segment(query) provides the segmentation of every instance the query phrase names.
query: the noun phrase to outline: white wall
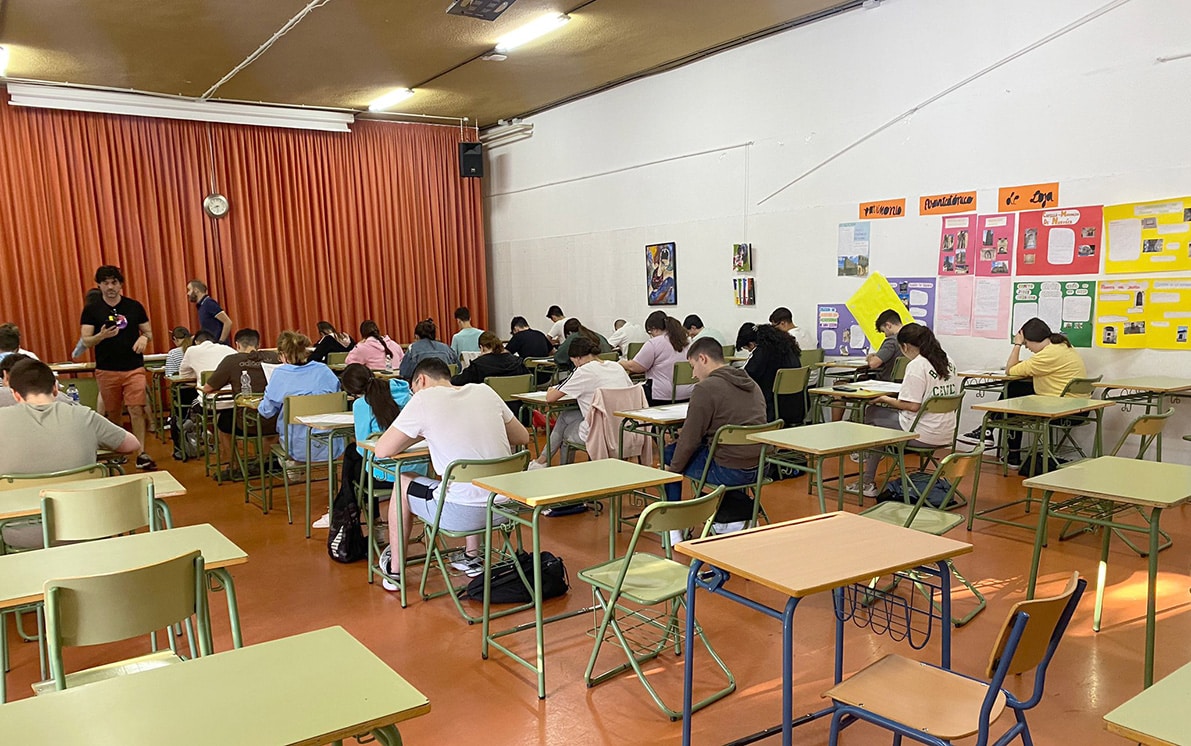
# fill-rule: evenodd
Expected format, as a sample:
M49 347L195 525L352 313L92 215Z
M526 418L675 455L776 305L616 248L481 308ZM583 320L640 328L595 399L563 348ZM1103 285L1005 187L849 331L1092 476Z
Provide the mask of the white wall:
M617 316L641 319L650 311L645 302L643 246L658 241L676 241L679 302L672 315L699 313L707 324L730 333L743 321L764 321L774 306L788 305L812 342L815 304L845 300L860 281L835 277L837 224L856 219L857 202L905 196L913 217L873 222L872 269L888 275L933 275L936 268L940 218L916 217L918 195L978 189L979 211L993 213L999 186L1059 180L1062 205L1109 204L1191 194L1191 58L1158 64L1156 57L1191 53L1191 3L1184 0L998 0L887 0L874 10L859 10L788 32L535 116L533 138L491 150L487 186L493 315L502 327L516 313L541 326L547 306L556 302L594 328L608 330ZM1111 351L1084 350L1089 370L1110 375L1161 373L1191 377L1191 352ZM758 305L752 309L733 306L729 247L740 240L753 242ZM960 368L1002 364L1010 348L1004 341L949 336L942 341ZM856 146L857 141L962 81L1110 4L1115 8L929 104ZM763 199L808 170L852 145L847 152L761 205ZM1183 406L1167 432L1191 432L1191 406Z

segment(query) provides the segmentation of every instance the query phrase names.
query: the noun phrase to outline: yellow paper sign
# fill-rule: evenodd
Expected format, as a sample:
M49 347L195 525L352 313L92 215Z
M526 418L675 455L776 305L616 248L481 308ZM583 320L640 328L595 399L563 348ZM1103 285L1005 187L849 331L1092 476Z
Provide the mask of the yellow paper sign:
M914 319L887 279L879 273L872 273L851 298L846 301L846 305L869 340L873 350L878 349L885 339L884 334L876 330L875 323L878 316L887 309L896 310L904 323L915 323Z
M1122 349L1168 349L1191 350L1191 278L1165 278L1161 279L1125 279L1100 281L1097 288L1095 336L1095 346Z
M1105 272L1109 274L1126 274L1191 270L1191 196L1148 202L1106 206L1103 213L1107 228Z

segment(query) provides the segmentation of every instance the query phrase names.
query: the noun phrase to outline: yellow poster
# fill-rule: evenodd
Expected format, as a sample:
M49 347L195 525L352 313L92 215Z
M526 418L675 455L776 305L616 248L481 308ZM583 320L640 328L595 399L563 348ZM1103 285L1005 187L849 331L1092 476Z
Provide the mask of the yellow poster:
M1191 350L1189 331L1191 324L1191 278L1173 278L1169 279L1129 279L1100 281L1097 288L1095 346L1124 349L1168 349Z
M855 294L845 302L847 307L870 342L872 350L879 348L885 338L883 333L877 331L875 327L876 318L887 309L897 310L904 323L914 323L915 319L888 281L879 273L871 273Z
M1191 197L1185 197L1104 207L1104 219L1107 227L1105 273L1110 274L1180 271L1191 270Z

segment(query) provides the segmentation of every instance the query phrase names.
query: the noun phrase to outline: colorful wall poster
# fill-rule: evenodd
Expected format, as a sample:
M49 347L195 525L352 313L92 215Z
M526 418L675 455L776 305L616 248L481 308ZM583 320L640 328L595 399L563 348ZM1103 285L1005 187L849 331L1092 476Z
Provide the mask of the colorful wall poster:
M750 243L738 243L733 245L733 270L736 272L752 272L752 249Z
M1141 348L1191 350L1188 331L1191 326L1191 278L1137 279L1107 280L1098 282L1096 303L1095 344L1100 347L1131 349Z
M942 225L938 271L938 275L954 275L971 274L974 249L973 242L977 225L976 214L942 218Z
M939 214L950 214L972 212L976 210L976 203L977 194L975 191L949 193L938 195L921 196L919 214L923 216Z
M917 322L933 329L935 312L936 277L910 277L900 278L888 277L888 281L895 293L909 311L912 318Z
M884 311L890 309L897 310L904 323L911 323L914 319L887 279L879 273L873 273L847 301L846 305L874 349L884 341L884 334L876 330L875 325L876 318Z
M1012 283L1009 277L976 277L973 284L971 319L971 332L972 336L999 339L1006 338L1009 323L1010 301Z
M967 336L971 335L973 291L972 277L968 276L941 276L937 280L934 333L942 335Z
M1102 206L1081 207L1025 212L1021 214L1018 223L1016 274L1020 276L1095 274L1099 272L1102 238Z
M645 252L647 279L647 300L649 306L677 305L676 268L675 260L676 248L674 242L646 245Z
M1046 183L999 188L998 201L999 209L1004 212L1045 209L1057 206L1059 202L1059 182Z
M838 260L838 276L851 276L862 277L868 274L871 229L871 224L865 221L839 224L837 256Z
M871 348L867 337L854 317L844 303L837 304L819 304L817 312L817 346L827 354L848 357L866 356Z
M1013 213L1000 213L978 216L976 235L979 243L976 253L975 266L977 276L997 276L1008 277L1012 272L1012 260L1017 216Z
M1105 273L1112 274L1169 271L1183 271L1191 269L1191 196L1156 201L1109 206L1104 208L1104 217L1107 227Z
M733 278L735 306L755 306L755 282L753 277Z
M1094 327L1094 308L1093 297L1095 282L1091 280L1048 280L1036 282L1017 282L1013 283L1012 318L1008 334L1010 338L1030 319L1036 317L1045 321L1052 330L1066 335L1074 347L1092 347Z

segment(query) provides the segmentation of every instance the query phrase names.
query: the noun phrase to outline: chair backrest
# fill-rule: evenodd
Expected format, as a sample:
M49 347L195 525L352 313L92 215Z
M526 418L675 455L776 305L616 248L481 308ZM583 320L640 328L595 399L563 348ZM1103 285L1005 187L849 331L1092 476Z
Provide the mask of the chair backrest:
M909 362L909 358L900 355L895 358L890 380L897 382L902 382L904 379L906 370Z
M736 351L734 345L722 345L722 353L725 359L735 356Z
M806 350L800 351L800 362L803 367L812 367L817 364L823 362L825 358L825 351L818 348Z
M296 418L306 416L342 412L347 411L347 402L346 393L341 391L324 394L285 396L285 422L289 425L299 424Z
M963 393L952 396L939 396L931 397L922 403L914 418L911 431L915 430L922 417L927 414L945 414L952 413L956 415L953 422L950 445L953 449L958 433L960 417L959 412L963 404L964 398ZM900 360L905 358L897 358Z
M627 358L632 359L636 357L637 353L641 350L645 343L643 342L630 342L627 346Z
M459 365L455 363L449 363L448 367L451 377L458 375L459 371Z
M87 489L55 490L51 488L41 491L41 512L44 538L46 546L63 541L87 541L109 537L147 527L154 528L153 511L154 494L152 478L144 478Z
M999 677L1022 674L1032 669L1036 670L1034 699L1040 698L1046 668L1086 587L1086 580L1081 579L1078 572L1073 572L1064 590L1055 596L1020 601L1012 607L998 635L991 654L986 675L995 681ZM993 692L1001 686L997 681L992 688Z
M945 510L960 490L960 486L964 479L979 470L985 447L980 446L969 452L956 451L945 457L940 463L925 485L920 489L911 482L912 488L919 494L913 509L909 514L904 525L908 528L912 527L926 500L933 491L936 484L940 479L946 479L949 486L938 509Z
M484 379L484 383L490 387L506 402L512 401L515 394L529 393L534 389L533 374L509 376L489 376Z
M213 374L214 370L204 370L199 372L198 381L199 385L202 386L206 385L209 378Z
M529 463L529 451L521 450L510 455L491 459L462 459L454 461L448 466L442 482L442 490L446 490L449 485L454 482L470 482L475 479L524 471Z
M66 393L72 385L77 390L79 398L79 404L87 407L93 410L97 410L98 400L98 382L92 377L76 377L59 382L59 389L62 393Z
M750 435L778 430L784 428L784 422L779 419L772 422L750 425L724 425L717 430L712 441L711 448L713 452L717 445L747 446L754 446L759 444L749 439Z
M1108 455L1116 456L1130 436L1139 436L1140 442L1136 458L1143 458L1149 447L1163 431L1167 420L1173 413L1173 409L1169 409L1164 413L1146 414L1138 417L1130 423Z
M1062 392L1061 396L1066 397L1090 398L1093 394L1095 388L1094 384L1100 382L1103 376L1102 375L1092 378L1075 378L1069 381Z
M91 464L75 468L55 472L35 474L20 474L0 475L0 492L15 489L48 485L57 483L78 481L109 476L106 467L101 464Z
M597 357L602 360L616 362L619 358L619 351L614 350L606 353L600 353Z
M640 514L635 531L626 553L632 553L640 532L651 532L660 533L698 527L705 533L712 518L718 509L720 501L725 491L724 487L720 486L707 495L693 499L677 501L659 501L651 503Z
M670 395L670 402L677 401L677 388L681 386L694 384L698 382L693 373L693 367L689 361L681 361L674 364L672 376L672 382L673 386ZM655 392L655 401L659 398L656 394L659 394L663 392Z
M326 359L326 363L330 366L346 364L347 352L332 352L327 354Z
M807 367L778 369L775 375L772 393L776 396L795 394L805 391L809 383L811 368Z
M206 638L206 593L203 558L198 550L136 569L106 574L47 580L44 587L47 637L52 674L58 690L65 689L65 675L62 664L61 647L66 646L84 646L118 641L163 629L194 616L200 628L198 636L202 656L210 653Z

